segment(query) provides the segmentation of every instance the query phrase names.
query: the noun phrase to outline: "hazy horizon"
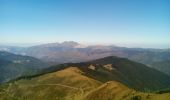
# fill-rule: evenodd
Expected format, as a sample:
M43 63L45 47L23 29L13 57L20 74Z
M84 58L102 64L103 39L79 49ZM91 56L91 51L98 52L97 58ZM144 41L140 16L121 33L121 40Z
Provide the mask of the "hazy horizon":
M82 1L78 0L40 0L30 0L26 1L20 0L0 0L0 44L23 44L23 45L27 44L31 45L36 44L52 43L56 42L69 41L74 41L79 42L85 44L101 44L121 46L130 47L153 48L170 48L170 29L169 31L170 23L170 14L169 12L170 8L169 6L170 2L167 0L140 0L142 1L136 0L105 0L86 0Z
M121 44L117 43L118 44L112 43L92 43L86 42L74 41L72 42L76 42L80 44L80 45L89 46L97 45L108 46L116 46L120 47L135 48L149 48L153 49L151 48L156 49L170 49L169 45L167 44L160 44L162 45L158 44L160 45L148 44L123 44L119 43ZM62 43L67 41L57 41L59 42L55 41L57 42L50 42L36 43L0 43L0 46L13 46L24 47L28 47L40 45L54 43ZM69 41L68 41L66 42L71 42Z

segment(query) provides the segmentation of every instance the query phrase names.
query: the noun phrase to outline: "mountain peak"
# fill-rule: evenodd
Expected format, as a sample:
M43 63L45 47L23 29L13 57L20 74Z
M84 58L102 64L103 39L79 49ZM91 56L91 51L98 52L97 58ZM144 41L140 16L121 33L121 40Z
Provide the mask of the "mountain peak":
M79 43L72 41L65 41L61 43L60 44L60 45L68 47L74 47L78 45L79 45Z

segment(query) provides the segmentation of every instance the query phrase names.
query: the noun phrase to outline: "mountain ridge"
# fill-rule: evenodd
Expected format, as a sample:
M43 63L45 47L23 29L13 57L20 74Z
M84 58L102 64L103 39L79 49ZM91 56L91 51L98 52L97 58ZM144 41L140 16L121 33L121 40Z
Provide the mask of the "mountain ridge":
M122 83L126 85L131 88L133 88L140 91L147 91L162 90L166 88L170 87L170 77L167 75L161 72L154 69L148 67L142 64L131 61L125 58L121 58L112 56L108 57L103 58L87 62L77 63L69 63L57 65L47 68L40 72L46 74L62 70L67 68L70 67L70 66L79 68L83 73L82 74L86 76L102 82L113 81L117 81ZM36 75L39 76L44 75L42 74ZM22 77L24 78L28 78L29 80L29 77ZM36 77L36 76L32 76L32 77Z
M44 100L56 100L54 99L63 100L123 100L161 100L168 100L170 96L170 93L157 94L153 93L146 93L137 91L128 87L120 82L114 81L101 82L92 78L87 77L84 73L80 68L81 67L75 67L71 66L64 69L62 69L58 71L46 74L30 79L22 79L5 84L0 86L0 99L20 99L35 100L39 99Z
M163 66L163 63L161 67L163 67L168 70L164 71L163 69L163 71L159 68L154 66L153 63L167 61L165 60L170 60L170 50L168 49L156 49L132 48L120 47L111 45L109 46L103 45L97 46L99 45L90 45L83 47L79 46L82 44L72 41L65 41L67 42L59 43L51 43L47 44L37 45L31 47L25 48L10 47L6 47L6 49L10 52L17 54L25 55L34 57L46 62L52 65L66 63L74 63L90 61L90 60L97 59L109 56L115 56L120 57L127 58L136 62L142 63L151 67L163 72L169 75L170 75L170 67L168 66ZM4 48L5 47L0 48L0 50L3 50Z

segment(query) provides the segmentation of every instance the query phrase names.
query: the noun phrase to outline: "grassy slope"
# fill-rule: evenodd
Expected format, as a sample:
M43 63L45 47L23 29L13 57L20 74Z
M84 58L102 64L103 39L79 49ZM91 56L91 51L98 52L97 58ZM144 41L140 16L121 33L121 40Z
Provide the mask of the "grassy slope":
M108 81L110 82L107 82L102 85L96 89L95 89L87 94L85 98L83 99L86 100L169 100L170 96L170 93L162 94L145 93L136 91L132 89L130 89L124 85L118 82L112 81Z
M84 94L85 94L89 91L96 88L100 85L101 85L101 82L95 80L82 75L84 73L74 67L70 67L70 68L56 72L48 74L38 77L34 78L30 80L20 80L13 83L11 83L3 87L0 88L2 88L1 91L0 98L3 100L7 99L6 100L17 98L18 100L18 98L22 100L24 99L33 100L53 100L58 99L56 100L61 100L65 99L66 100L73 99L78 100L82 98ZM5 89L5 91L2 90L4 87Z
M75 67L70 67L68 68L57 72L51 73L33 78L30 80L19 80L15 82L0 86L0 100L168 100L170 96L170 93L160 94L155 94L138 92L132 89L131 89L124 85L118 82L112 81L111 81L104 83L98 81L87 77L82 74L84 74L82 71Z
M126 59L122 59L114 58L110 59L107 58L105 61L101 60L90 62L85 63L69 64L64 64L61 69L59 68L55 68L55 66L49 71L53 73L50 73L46 74L35 77L29 78L24 80L24 79L17 80L13 82L0 86L0 100L123 100L158 100L168 100L170 96L170 93L159 94L155 94L138 92L134 90L129 88L129 83L127 82L133 82L134 80L132 75L134 75L134 78L142 78L139 80L143 80L144 77L142 77L144 72L140 74L135 72L139 72L134 69L135 67L132 66L138 66L141 64L133 65L137 63L134 63ZM112 63L113 61L114 66L113 70L106 69L103 65ZM95 65L95 70L93 70L89 68L89 64L91 64ZM130 71L133 73L129 73L124 72L125 70ZM127 77L132 78L132 80L128 80ZM134 83L139 85L137 82ZM157 83L152 83L153 85ZM68 66L72 66L73 67L68 67ZM119 81L120 82L115 82L115 81ZM142 83L147 83L147 81L145 82ZM141 75L141 77L139 76L137 75ZM140 70L143 70L143 66L142 69ZM128 76L126 75L131 74ZM145 71L147 71L146 68ZM150 73L150 68L149 71ZM58 71L53 71L56 70ZM151 75L153 74L148 74ZM147 77L146 78L148 81Z
M0 100L52 100L141 100L168 100L170 96L170 93L162 94L155 94L138 92L132 89L130 89L124 85L118 82L112 81L104 83L98 81L91 78L86 77L82 71L76 67L71 67L55 72L47 74L27 80L19 80L15 82L4 85L0 87Z

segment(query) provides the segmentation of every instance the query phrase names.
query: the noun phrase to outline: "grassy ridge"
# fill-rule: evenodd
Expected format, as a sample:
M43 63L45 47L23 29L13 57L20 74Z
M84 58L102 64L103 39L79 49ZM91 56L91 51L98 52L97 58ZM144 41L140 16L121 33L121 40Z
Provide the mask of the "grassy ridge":
M48 74L33 78L30 80L19 80L12 83L10 83L2 87L1 88L1 93L0 98L3 99L7 98L8 99L15 99L15 98L19 99L38 100L36 99L47 100L54 100L57 98L60 100L64 99L68 100L68 98L82 98L85 93L86 95L86 92L97 87L102 83L100 82L95 80L82 75L81 76L82 72L81 71L74 67L70 67L70 68L56 72ZM6 89L5 90L5 91L2 90Z
M133 62L127 59L114 57L107 57L102 59L91 61L83 63L73 63L56 65L41 71L41 74L30 76L21 77L17 79L0 86L0 100L168 100L170 97L170 93L166 90L155 93L151 93L157 86L156 90L162 89L166 88L167 89L169 85L169 76L162 73L153 69L149 68L145 65Z
M80 69L76 67L71 67L55 72L47 74L37 77L35 77L29 80L23 80L25 79L18 80L12 83L5 84L0 87L0 100L166 100L170 97L170 93L162 94L145 93L136 91L136 90L128 88L128 87L118 82L112 81L111 81L104 83L101 82L88 77L84 75L84 72Z

